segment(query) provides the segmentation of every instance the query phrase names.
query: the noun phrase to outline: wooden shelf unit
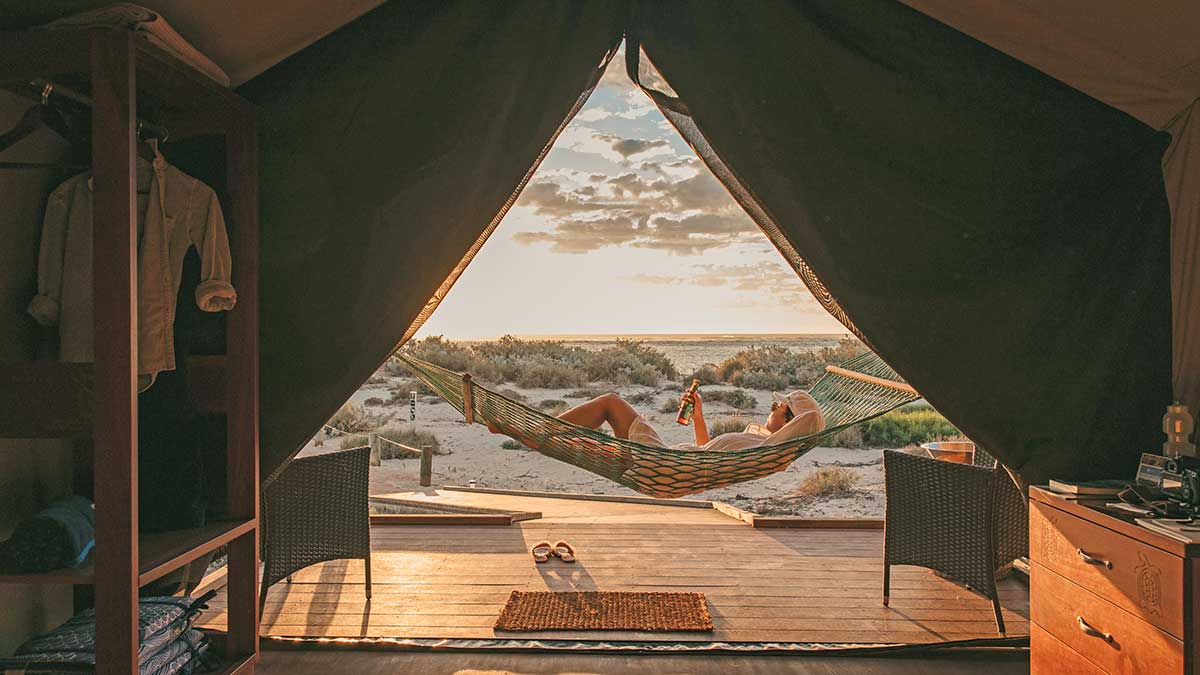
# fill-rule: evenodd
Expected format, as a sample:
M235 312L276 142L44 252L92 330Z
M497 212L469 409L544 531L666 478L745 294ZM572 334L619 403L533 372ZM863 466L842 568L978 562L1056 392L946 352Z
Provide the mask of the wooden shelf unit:
M0 31L0 69L6 82L44 79L87 91L92 100L95 364L27 363L0 366L0 438L61 438L90 434L95 449L94 482L97 542L92 561L80 569L0 577L0 583L94 584L97 619L97 673L131 675L138 673L138 588L221 546L227 546L230 619L224 642L227 673L252 674L258 653L257 577L258 557L258 180L255 111L247 101L125 30ZM202 411L225 411L227 422L227 510L229 520L190 530L138 536L137 292L136 131L140 100L153 110L153 120L169 128L171 140L195 136L224 136L226 171L224 210L229 233L238 303L228 316L225 356L200 358L202 374L193 397Z

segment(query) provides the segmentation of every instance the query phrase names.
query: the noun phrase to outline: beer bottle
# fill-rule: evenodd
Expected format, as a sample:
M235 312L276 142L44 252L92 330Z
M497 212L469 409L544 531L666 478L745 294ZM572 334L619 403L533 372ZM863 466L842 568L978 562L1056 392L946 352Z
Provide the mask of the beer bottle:
M683 425L688 425L692 417L695 408L694 395L700 385L699 379L694 379L690 387L682 400L677 417L677 423Z

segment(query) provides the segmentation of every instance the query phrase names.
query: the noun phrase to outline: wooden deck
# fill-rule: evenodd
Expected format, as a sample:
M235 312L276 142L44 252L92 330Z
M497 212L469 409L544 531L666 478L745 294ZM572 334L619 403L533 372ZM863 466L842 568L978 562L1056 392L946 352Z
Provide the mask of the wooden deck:
M337 561L314 566L271 588L262 620L264 636L515 639L629 640L831 643L916 643L997 637L988 601L921 568L895 567L891 607L881 605L881 530L755 529L710 509L444 492L427 496L431 500L544 513L544 518L500 527L399 526L373 528L373 600L364 599L362 561ZM717 629L712 633L558 632L527 634L495 632L491 626L512 590L630 590L697 591L705 593ZM1011 578L1001 585L1008 635L1028 635L1028 588ZM556 560L537 566L527 552L537 541L567 539L578 551L579 563L569 565ZM224 596L218 596L201 619L202 627L224 628Z

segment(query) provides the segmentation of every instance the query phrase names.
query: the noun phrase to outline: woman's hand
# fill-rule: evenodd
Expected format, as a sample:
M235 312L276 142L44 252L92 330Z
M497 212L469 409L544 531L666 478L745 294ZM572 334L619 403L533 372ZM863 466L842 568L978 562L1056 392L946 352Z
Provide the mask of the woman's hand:
M703 413L702 398L699 391L690 393L694 406L693 419L703 419Z
M702 398L698 391L691 394L694 407L692 420L696 445L705 446L710 440L706 424L703 413Z

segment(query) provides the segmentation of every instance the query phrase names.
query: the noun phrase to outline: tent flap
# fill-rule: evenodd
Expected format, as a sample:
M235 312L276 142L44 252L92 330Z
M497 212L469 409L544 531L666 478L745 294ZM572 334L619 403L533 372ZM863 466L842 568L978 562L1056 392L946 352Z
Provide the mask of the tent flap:
M477 247L566 121L594 85L620 37L621 3L470 2L388 2L242 86L241 93L260 107L262 245L261 272L261 472L269 480L394 350L429 301Z
M1139 455L1160 443L1157 421L1170 399L1171 345L1169 217L1160 164L1168 136L901 4L884 0L855 3L818 0L801 3L642 2L634 26L647 55L678 96L680 105L659 105L797 269L808 269L847 319L894 368L965 432L1033 483L1056 477L1131 476Z

